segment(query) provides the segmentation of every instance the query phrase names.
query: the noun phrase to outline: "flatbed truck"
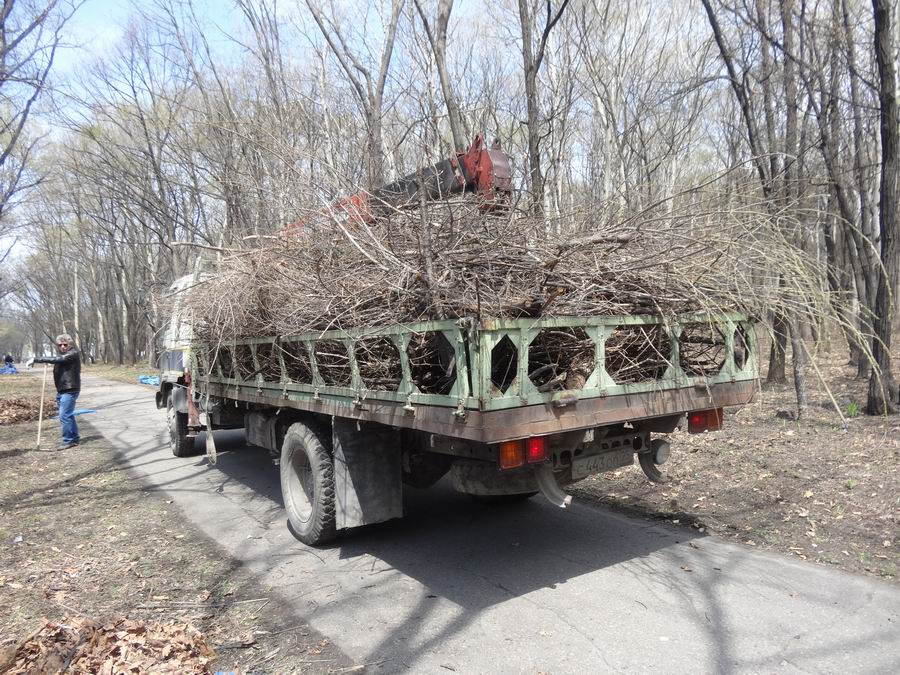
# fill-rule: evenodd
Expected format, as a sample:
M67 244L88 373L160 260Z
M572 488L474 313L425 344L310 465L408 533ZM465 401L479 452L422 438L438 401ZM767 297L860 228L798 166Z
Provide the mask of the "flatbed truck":
M280 468L281 485L289 526L297 538L310 545L324 544L346 530L403 516L403 486L428 487L448 474L455 489L486 501L516 501L541 493L560 508L572 501L562 488L586 477L633 464L635 458L650 480L663 481L671 447L665 436L684 423L690 432L716 431L723 425L723 408L749 403L757 385L757 354L752 320L739 314L662 316L654 315L539 318L473 318L214 342L195 339L176 311L166 337L156 404L167 411L170 446L175 457L190 455L199 432L243 427L248 443L267 449Z

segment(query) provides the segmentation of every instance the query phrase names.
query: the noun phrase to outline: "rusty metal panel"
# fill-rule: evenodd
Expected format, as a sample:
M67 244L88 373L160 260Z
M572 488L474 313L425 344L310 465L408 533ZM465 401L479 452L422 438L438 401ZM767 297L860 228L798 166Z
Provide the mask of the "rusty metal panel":
M382 522L403 516L400 445L395 431L385 426L335 418L333 424L334 475L336 508L336 526L341 529Z
M269 406L290 408L353 420L376 422L390 426L412 429L483 443L497 443L502 441L590 428L650 418L669 416L694 410L742 405L751 402L755 389L754 380L713 385L704 388L692 387L661 392L647 392L602 398L584 399L564 408L556 408L551 403L490 411L471 411L463 417L445 406L423 405L405 406L399 403L366 401L362 404L340 397L289 394L285 399L257 393L255 386L209 384L210 396Z

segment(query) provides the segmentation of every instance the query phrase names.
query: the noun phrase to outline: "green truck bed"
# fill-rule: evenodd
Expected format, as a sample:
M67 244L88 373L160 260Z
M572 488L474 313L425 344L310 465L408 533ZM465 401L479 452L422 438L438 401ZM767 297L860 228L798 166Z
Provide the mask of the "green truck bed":
M689 411L745 404L752 398L757 378L757 353L753 320L738 314L696 314L667 319L652 315L521 319L450 320L346 331L341 330L215 343L194 342L190 353L194 389L210 396L277 407L286 407L487 443L679 414Z

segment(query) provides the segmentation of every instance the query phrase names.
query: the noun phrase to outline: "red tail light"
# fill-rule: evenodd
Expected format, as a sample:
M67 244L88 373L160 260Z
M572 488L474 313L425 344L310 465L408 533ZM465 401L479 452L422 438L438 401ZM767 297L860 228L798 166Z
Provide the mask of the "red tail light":
M537 463L545 461L547 458L546 441L544 437L534 437L527 440L526 461L529 463Z
M723 417L723 412L722 408L710 409L690 412L688 416L688 431L691 433L701 433L705 431L716 431L722 429Z

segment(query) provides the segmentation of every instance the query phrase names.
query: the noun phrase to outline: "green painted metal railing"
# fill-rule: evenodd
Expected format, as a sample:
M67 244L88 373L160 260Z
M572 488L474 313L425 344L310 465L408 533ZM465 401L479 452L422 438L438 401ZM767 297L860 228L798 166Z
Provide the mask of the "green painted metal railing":
M533 374L531 349L543 331L558 331L593 343L593 366L573 393L580 399L753 380L757 377L758 359L753 320L739 314L695 314L668 320L652 315L518 319L453 320L425 322L374 329L342 330L206 344L195 343L192 353L193 376L234 389L252 388L256 393L284 399L334 399L360 403L367 400L387 401L408 405L432 405L486 411L549 403L559 396L572 396L572 391L543 391L528 375ZM607 366L607 345L624 336L646 341L642 348L652 350L663 364L653 376L626 382ZM376 343L381 353L393 352L388 365L395 375L388 385L367 381L367 351ZM427 386L421 379L419 358L415 347L424 343L436 354L444 354L430 370L443 369L445 376L440 386ZM692 344L682 339L689 334L711 352L700 366L686 362L681 351ZM497 361L501 356L507 367L498 382ZM648 336L650 330L659 336L655 344Z

